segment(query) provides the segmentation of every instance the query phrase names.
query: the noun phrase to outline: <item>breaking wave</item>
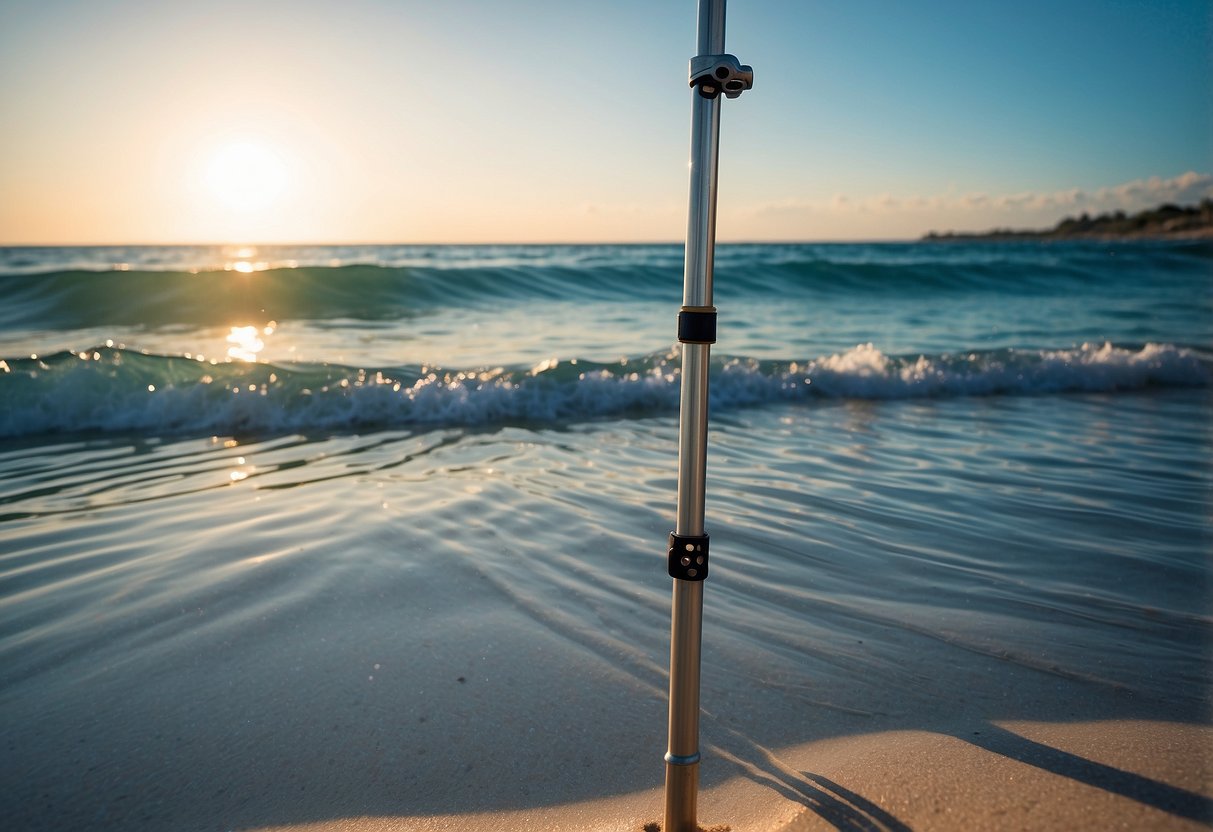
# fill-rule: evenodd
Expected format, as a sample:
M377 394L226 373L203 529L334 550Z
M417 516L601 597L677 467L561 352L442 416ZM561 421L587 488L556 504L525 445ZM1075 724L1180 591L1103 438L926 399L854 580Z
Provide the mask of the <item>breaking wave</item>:
M678 411L678 353L657 353L608 363L551 359L532 367L453 368L419 367L358 368L331 364L280 364L200 361L189 357L148 354L116 347L101 348L0 362L0 436L15 437L52 433L239 434L478 425L521 422L558 425L573 421L669 414ZM950 354L889 356L869 344L801 362L767 361L743 357L714 358L710 387L711 406L718 411L777 402L840 399L880 399L1130 391L1156 388L1213 386L1213 355L1174 344L1117 345L1106 343L1050 350L1003 349Z

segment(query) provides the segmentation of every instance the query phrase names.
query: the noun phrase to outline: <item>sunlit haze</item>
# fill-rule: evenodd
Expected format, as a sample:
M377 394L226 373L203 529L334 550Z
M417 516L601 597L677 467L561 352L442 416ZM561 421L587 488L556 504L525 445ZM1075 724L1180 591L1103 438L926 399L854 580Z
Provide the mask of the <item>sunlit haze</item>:
M210 2L0 0L0 240L2 244L677 241L685 229L689 108L686 67L694 46L695 2L422 3L397 0ZM1167 201L1190 203L1213 194L1213 8L1204 0L1184 2L825 3L734 0L729 5L728 50L755 67L755 89L723 108L719 229L721 240L911 239L931 230L1045 226L1071 213L1143 209Z
M293 179L282 159L280 152L271 146L252 141L241 141L223 145L213 152L206 169L206 181L220 207L235 214L243 214L280 208L278 202Z

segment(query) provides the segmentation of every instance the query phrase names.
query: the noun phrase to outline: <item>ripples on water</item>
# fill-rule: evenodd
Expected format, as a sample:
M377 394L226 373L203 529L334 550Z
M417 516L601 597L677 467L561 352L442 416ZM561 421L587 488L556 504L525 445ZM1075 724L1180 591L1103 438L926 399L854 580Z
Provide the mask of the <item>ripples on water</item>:
M1181 678L1194 686L1185 694L1199 699L1201 644L1206 635L1209 496L1207 400L1202 392L1160 394L777 406L726 414L712 426L708 517L717 555L708 599L714 654L723 671L804 677L858 676L880 665L881 628L904 629L1042 669L1161 694ZM314 438L71 441L10 447L0 461L7 473L0 511L5 533L2 659L9 668L46 663L66 644L113 640L117 634L97 622L201 606L199 599L245 581L262 563L304 561L266 587L267 596L243 593L255 610L267 603L317 604L350 571L381 570L385 586L448 558L471 558L519 602L543 610L587 608L608 620L620 643L642 644L649 659L660 656L667 585L659 561L673 501L673 419L554 428L515 427ZM852 636L865 636L865 657L852 656ZM324 557L302 543L328 540ZM570 551L570 540L584 540L589 553ZM396 542L368 548L368 538ZM1122 634L1110 651L1109 631ZM140 644L154 637L138 627Z

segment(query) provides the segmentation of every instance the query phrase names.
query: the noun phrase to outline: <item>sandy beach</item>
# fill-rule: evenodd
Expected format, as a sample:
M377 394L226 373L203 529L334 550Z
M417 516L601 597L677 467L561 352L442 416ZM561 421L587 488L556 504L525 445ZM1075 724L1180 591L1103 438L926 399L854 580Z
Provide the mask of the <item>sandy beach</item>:
M384 599L371 582L354 586L328 617L276 611L294 651L268 650L273 628L255 605L247 620L223 623L222 600L193 614L216 619L214 636L187 656L144 659L137 668L115 652L82 680L46 670L39 689L55 695L10 693L3 701L8 742L3 781L24 800L5 805L14 829L92 828L323 830L639 830L660 819L664 705L661 667L562 611L514 607L493 574L464 570L421 575L416 597ZM810 830L1207 829L1213 805L1213 729L1165 718L1165 710L1098 680L1076 679L926 639L909 638L894 646L905 653L902 679L838 690L804 680L756 678L721 690L707 669L701 818L706 827L759 832ZM901 688L929 678L930 696ZM428 633L414 644L399 637L404 631Z
M1078 830L1207 829L1210 821L1210 729L1169 723L1124 721L1100 723L1011 723L989 726L977 743L955 735L927 732L891 732L817 742L769 752L760 766L750 766L735 760L706 768L746 770L701 792L701 826L715 832L753 830L764 832L807 832L811 830ZM358 817L265 827L271 830L360 830L364 831L466 829L503 830L651 830L659 827L662 790L653 789L633 794L537 809L418 817Z

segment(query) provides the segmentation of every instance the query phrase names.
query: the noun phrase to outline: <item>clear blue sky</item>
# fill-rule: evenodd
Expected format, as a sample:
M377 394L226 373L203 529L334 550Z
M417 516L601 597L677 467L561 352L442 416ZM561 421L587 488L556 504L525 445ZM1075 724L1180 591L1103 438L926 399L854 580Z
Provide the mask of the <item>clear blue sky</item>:
M398 0L214 2L129 0L0 0L0 243L137 242L679 240L685 228L689 108L685 68L694 46L695 2L414 2ZM1065 215L1213 196L1213 6L1208 0L1181 2L791 2L731 0L727 48L756 69L756 88L723 110L719 230L721 239L880 239L913 237L932 229L1046 225Z

